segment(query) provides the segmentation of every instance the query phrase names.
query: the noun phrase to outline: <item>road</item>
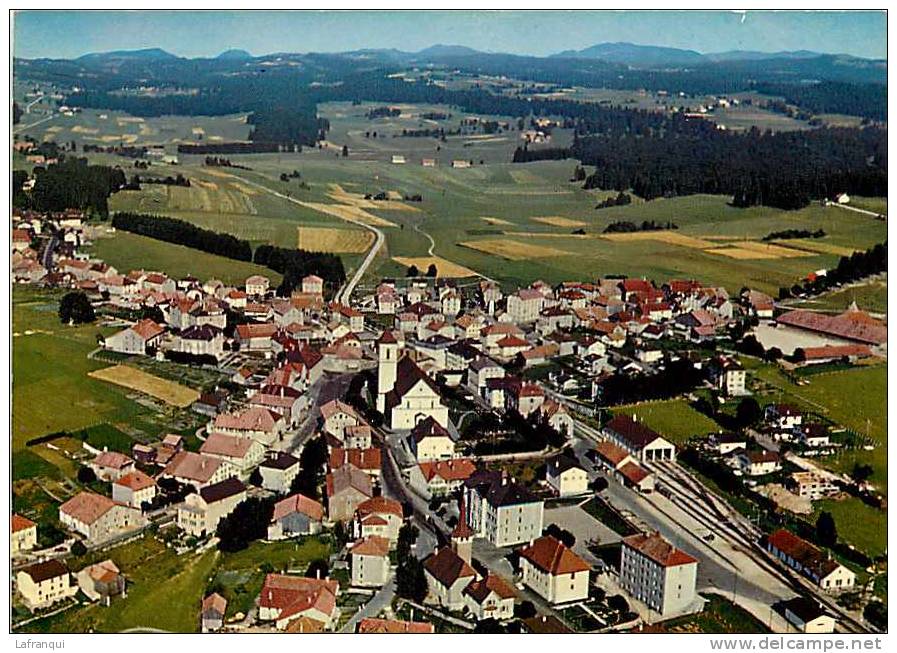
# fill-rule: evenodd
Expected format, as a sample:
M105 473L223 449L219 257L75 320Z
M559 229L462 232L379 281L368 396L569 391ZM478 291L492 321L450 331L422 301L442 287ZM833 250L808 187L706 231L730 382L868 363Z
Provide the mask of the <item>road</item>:
M357 625L362 619L370 617L377 617L386 607L391 606L395 593L396 586L395 579L395 574L391 573L390 577L387 583L374 594L370 600L361 607L339 631L342 634L354 633Z
M47 271L50 272L52 268L53 254L58 243L58 238L56 234L53 234L50 239L44 250L42 258L42 264Z
M835 203L831 203L827 205L867 215L877 218L881 215L884 220L888 217L884 214L880 214L873 211L868 210L843 204Z
M385 241L385 234L378 228L348 216L342 216L344 220L351 222L375 234L375 241L371 249L352 276L335 295L335 302L348 303L355 288L381 249ZM241 181L260 189L268 193L300 206L305 206L302 202L290 196L243 177L238 177Z
M52 114L44 118L33 123L26 125L21 125L23 124L16 125L13 131L16 134L24 132L24 131L49 121L53 119L57 114Z
M772 560L759 545L763 532L753 523L708 489L687 470L676 462L652 463L649 467L657 475L658 483L670 491L669 499L657 492L646 495L629 490L612 479L608 479L607 499L615 508L633 513L640 527L657 530L676 546L699 559L698 591L719 593L732 600L777 632L788 632L788 626L782 618L771 610L772 603L800 594L812 594L838 616L840 624L845 630L861 632L866 630L856 617L836 604L833 598ZM573 449L592 479L601 475L583 455L601 435L588 425L576 421L576 432L579 437ZM714 539L709 542L703 538L712 532Z
M298 451L315 431L320 406L327 403L331 400L344 397L348 387L354 374L328 375L324 374L319 381L308 388L309 405L304 421L295 429L285 432L272 448L276 450L291 453Z

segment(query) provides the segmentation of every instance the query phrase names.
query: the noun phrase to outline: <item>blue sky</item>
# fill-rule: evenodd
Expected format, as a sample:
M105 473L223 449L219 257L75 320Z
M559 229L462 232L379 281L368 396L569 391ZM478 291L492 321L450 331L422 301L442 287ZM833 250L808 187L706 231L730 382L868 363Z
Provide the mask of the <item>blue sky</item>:
M328 12L228 11L193 12L157 11L19 11L14 18L14 51L16 56L73 58L89 52L157 47L185 57L212 56L228 48L243 48L256 55L278 52L326 52L370 48L392 48L413 51L438 43L467 45L476 49L542 56L566 49L579 49L605 41L626 41L714 52L738 49L770 51L803 49L878 58L887 57L887 29L885 12L748 12L746 16L728 11L547 11L458 11L332 11Z

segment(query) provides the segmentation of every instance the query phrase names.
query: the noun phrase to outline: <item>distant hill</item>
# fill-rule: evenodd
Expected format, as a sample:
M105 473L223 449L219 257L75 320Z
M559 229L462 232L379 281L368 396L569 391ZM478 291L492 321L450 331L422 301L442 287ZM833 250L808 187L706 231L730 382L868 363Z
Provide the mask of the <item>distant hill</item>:
M768 52L741 50L734 50L725 52L713 53L709 53L704 55L707 60L714 61L739 61L773 59L808 59L823 56L822 53L806 50L790 51Z
M467 56L481 54L481 52L472 48L466 46L454 45L437 44L421 50L416 53L419 56L453 57L462 56Z
M179 59L180 58L160 48L146 48L148 49L108 51L110 52L89 53L77 58L76 61L87 63L117 60L144 61L170 61Z
M241 49L229 49L222 52L214 58L221 60L242 60L251 59L254 57L248 51Z
M551 56L557 58L567 58L598 59L615 63L621 63L636 66L662 66L700 63L704 61L704 56L697 51L657 46L647 46L624 42L602 43L580 50L567 50Z

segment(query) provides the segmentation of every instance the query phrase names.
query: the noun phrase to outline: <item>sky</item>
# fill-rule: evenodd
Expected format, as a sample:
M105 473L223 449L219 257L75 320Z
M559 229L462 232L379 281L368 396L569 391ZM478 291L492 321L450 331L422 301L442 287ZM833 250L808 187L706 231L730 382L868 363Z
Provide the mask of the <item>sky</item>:
M14 14L13 48L16 57L73 58L90 52L158 47L184 57L213 56L228 48L242 48L257 56L278 52L335 52L366 48L395 48L413 52L438 43L467 46L486 51L542 56L568 49L581 49L597 43L623 41L712 52L740 49L765 51L804 50L878 58L887 57L887 21L885 12L657 11L365 11L162 11L25 11Z

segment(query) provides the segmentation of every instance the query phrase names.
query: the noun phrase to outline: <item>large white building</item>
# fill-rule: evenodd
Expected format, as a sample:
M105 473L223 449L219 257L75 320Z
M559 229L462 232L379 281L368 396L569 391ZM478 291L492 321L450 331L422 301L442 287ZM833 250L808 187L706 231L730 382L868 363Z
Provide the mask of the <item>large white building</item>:
M561 604L584 600L588 597L590 568L588 564L560 541L551 536L543 536L520 550L520 561L523 583L550 603Z
M485 538L497 547L508 546L531 541L541 536L543 525L543 501L531 494L527 489L501 473L482 470L471 476L464 484L464 496L467 522L478 537Z
M648 534L637 534L624 538L622 548L619 581L623 589L633 597L664 617L685 613L693 609L697 597L695 588L698 562L695 558L673 546L658 533Z

